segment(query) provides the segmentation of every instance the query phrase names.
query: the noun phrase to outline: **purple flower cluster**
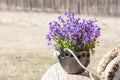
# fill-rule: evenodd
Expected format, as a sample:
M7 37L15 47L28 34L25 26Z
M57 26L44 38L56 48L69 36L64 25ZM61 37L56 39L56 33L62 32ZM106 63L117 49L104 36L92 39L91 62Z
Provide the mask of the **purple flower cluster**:
M65 19L61 16L58 17L58 20L60 21L54 21L49 23L50 29L49 33L46 36L47 40L49 41L48 44L51 44L51 41L55 41L56 44L60 49L69 48L76 51L83 50L91 48L94 48L95 46L96 37L97 39L100 35L100 29L97 25L96 23L97 21L96 19L90 20L92 19L88 20L77 18L74 17L76 16L72 13L65 12L66 19L65 17Z

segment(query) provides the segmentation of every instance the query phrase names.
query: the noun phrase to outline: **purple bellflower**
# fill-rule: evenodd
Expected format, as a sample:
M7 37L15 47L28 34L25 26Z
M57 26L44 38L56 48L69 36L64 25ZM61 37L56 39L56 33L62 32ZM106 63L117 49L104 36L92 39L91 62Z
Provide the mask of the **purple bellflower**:
M100 35L100 27L98 27L97 23L96 25L97 20L95 19L92 20L92 19L87 20L78 18L75 18L75 15L73 13L65 12L66 19L65 17L65 19L61 16L58 17L58 21L54 21L49 23L50 30L46 36L46 38L48 41L48 43L49 45L53 43L52 41L54 41L54 44L52 45L57 45L54 47L57 47L61 49L68 48L74 51L79 51L86 50L90 49L95 48L96 40Z

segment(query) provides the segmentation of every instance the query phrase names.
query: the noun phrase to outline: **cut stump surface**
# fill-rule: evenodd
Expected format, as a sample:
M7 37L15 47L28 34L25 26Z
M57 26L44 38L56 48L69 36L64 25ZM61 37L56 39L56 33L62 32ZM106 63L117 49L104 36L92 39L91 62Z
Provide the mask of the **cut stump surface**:
M41 80L91 80L89 76L88 72L85 72L81 74L67 74L60 65L61 64L57 63L55 64L50 68L46 71ZM96 80L101 80L97 78L93 75L93 76L95 79Z

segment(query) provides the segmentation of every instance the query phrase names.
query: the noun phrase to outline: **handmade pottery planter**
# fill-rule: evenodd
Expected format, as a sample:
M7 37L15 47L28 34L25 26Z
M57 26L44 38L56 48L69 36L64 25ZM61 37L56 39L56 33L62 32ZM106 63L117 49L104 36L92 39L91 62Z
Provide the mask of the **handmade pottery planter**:
M68 73L81 73L85 71L78 63L74 57L73 58L74 53L72 56L71 53L72 53L71 50L73 51L79 60L85 67L87 67L90 61L90 54L89 49L91 49L95 48L96 43L96 39L100 36L100 27L96 25L97 20L95 19L92 20L92 19L87 20L85 19L76 18L74 14L73 13L65 12L65 18L61 16L58 17L58 21L56 21L56 20L49 23L49 30L50 30L46 36L46 38L48 41L48 45L51 45L55 47L55 48L57 47L62 50L58 50L60 54L58 57L58 59L60 63L64 70ZM64 50L67 49L68 49L68 51ZM80 52L77 52L78 51Z
M79 74L85 71L78 63L70 52L66 51L65 52L61 52L63 53L59 52L61 53L58 57L58 59L61 65L66 72L70 74ZM87 51L74 52L77 57L82 64L86 67L87 67L90 61L90 54L89 50Z

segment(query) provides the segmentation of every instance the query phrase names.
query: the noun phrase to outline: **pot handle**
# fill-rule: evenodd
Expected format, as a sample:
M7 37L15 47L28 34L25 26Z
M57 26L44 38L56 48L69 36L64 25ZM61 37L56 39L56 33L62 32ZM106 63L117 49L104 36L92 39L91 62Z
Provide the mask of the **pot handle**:
M64 51L66 51L66 50L70 52L74 57L76 61L77 61L79 65L87 71L88 71L90 76L91 80L95 80L92 75L93 73L82 64L73 52L73 51L68 48L65 48ZM95 75L95 74L94 73L94 75Z

